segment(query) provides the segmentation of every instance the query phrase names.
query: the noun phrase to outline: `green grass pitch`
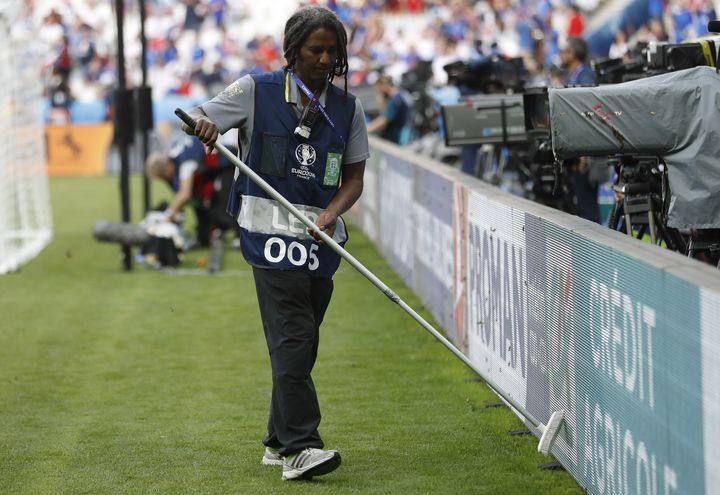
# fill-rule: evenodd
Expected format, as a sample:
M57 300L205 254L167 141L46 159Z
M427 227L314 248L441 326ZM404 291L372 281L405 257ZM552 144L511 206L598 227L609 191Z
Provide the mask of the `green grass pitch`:
M220 276L178 276L137 267L133 273L121 272L118 247L93 241L90 226L98 219L119 219L117 178L57 178L50 181L56 235L51 245L20 271L0 278L0 494L367 494L582 493L568 472L539 470L536 465L551 460L536 453L536 437L507 435L523 425L508 409L483 407L499 399L482 384L466 379L474 375L414 321L344 262L337 275L334 297L323 325L319 359L314 374L324 417L320 430L328 447L341 450L344 463L338 471L311 482L282 482L279 468L260 465L270 386L269 360L261 330L251 275L238 252L227 252L225 273ZM421 307L359 231L352 230L348 249L413 307ZM190 268L207 252L191 252L184 262ZM133 194L139 198L139 179L133 178Z

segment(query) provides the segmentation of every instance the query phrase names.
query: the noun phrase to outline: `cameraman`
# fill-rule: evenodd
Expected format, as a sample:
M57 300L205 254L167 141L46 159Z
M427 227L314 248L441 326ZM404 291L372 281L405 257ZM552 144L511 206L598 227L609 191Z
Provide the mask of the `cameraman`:
M596 85L596 77L594 72L590 66L586 63L588 52L587 44L584 39L577 37L569 37L560 48L560 58L563 68L567 70L568 74L566 80L566 85L571 86L578 85L583 86Z
M576 215L594 222L600 223L599 208L597 197L599 183L595 177L597 170L590 167L592 163L590 157L581 157L577 159L566 161L565 164L571 175L572 195L572 202L574 206ZM588 51L586 42L580 37L569 37L560 49L560 56L563 68L568 71L566 82L566 86L596 86L596 77L594 72L587 62Z
M402 89L395 86L390 76L381 74L374 85L380 101L381 114L366 125L368 133L379 133L380 137L400 145L409 143L410 139L412 116L412 101L410 95Z

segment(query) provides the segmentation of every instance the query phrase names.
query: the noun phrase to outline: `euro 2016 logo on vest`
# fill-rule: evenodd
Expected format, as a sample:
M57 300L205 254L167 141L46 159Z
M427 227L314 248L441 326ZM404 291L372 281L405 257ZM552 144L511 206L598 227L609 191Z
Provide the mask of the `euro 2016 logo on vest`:
M295 154L297 161L303 166L312 166L316 159L316 152L314 148L310 145L306 144L300 144L296 149Z

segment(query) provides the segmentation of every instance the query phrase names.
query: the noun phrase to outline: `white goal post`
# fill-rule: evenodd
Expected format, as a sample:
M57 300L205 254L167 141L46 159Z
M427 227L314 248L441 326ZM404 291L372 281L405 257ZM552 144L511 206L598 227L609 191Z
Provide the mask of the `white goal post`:
M52 240L52 217L46 168L46 151L44 135L42 108L42 86L40 54L33 50L33 31L23 10L23 2L16 0L0 0L0 64L0 150L0 275L15 270L36 256Z

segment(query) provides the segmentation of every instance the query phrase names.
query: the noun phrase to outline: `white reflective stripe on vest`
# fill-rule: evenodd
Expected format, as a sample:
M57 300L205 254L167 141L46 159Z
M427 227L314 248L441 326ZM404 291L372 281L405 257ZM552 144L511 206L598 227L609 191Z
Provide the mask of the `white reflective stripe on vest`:
M280 235L292 237L302 240L313 238L307 232L306 226L276 200L243 195L238 221L240 227L250 232L274 235ZM292 204L311 221L314 223L323 209L306 205ZM332 239L341 244L348 239L343 219L338 217L336 228Z

